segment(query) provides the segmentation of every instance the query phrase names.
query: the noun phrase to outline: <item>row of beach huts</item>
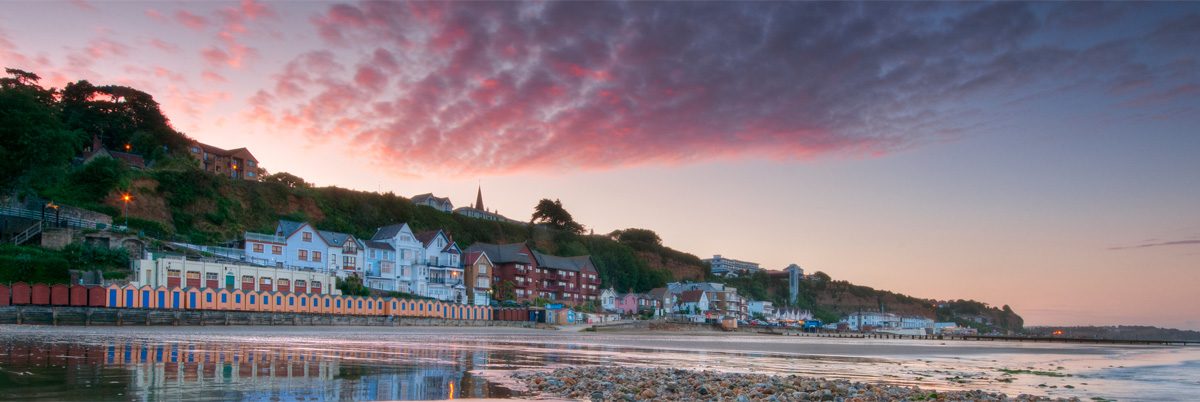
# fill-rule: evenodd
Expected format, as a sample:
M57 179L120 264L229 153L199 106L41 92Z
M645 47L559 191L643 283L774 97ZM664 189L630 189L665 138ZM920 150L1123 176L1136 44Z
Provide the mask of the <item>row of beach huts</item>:
M0 306L68 306L101 308L209 311L279 312L338 315L434 318L460 320L528 321L530 316L525 309L495 309L485 306L471 306L431 300L404 299L378 296L366 297L312 293L295 293L268 291L245 291L240 289L175 287L171 288L128 285L89 286L58 284L29 284L17 282L10 285L0 284Z

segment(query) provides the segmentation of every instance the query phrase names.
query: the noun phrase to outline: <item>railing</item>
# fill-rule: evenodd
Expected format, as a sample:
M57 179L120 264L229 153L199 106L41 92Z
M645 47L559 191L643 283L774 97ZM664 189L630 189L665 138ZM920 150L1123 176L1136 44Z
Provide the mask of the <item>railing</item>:
M245 240L252 241L256 241L278 243L286 243L286 238L279 236L250 232L245 232L244 234Z
M54 218L51 221L56 223L56 225L62 225L84 229L94 229L101 230L108 229L116 231L123 231L128 229L124 226L114 225L72 217L54 217L55 211L46 211L46 212L8 206L0 206L0 215L4 215L39 220Z
M196 245L187 243L171 242L170 244L183 248L213 254L219 256L233 259L244 260L246 256L245 251L241 249L213 246Z
M42 232L42 222L38 221L27 229L13 238L13 245L19 245L27 241L34 236Z

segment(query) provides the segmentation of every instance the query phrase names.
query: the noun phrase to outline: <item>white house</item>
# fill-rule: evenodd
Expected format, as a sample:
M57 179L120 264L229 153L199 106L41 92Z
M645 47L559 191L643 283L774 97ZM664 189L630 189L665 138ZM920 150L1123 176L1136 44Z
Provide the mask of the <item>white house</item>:
M441 230L418 233L415 237L423 244L424 260L420 264L427 268L428 276L427 287L423 293L418 292L418 294L440 300L466 303L466 293L463 270L461 260L462 252L454 242Z
M860 331L868 328L879 329L896 329L900 328L900 317L892 313L876 312L856 312L847 316L846 322L851 330Z
M604 311L616 311L616 302L617 294L614 289L610 287L610 288L602 290L600 296L601 306Z
M246 232L244 248L248 260L254 263L292 269L301 269L325 271L333 273L340 277L351 275L362 275L365 270L365 244L352 235L336 232L318 230L309 223L280 220L273 235L250 232Z
M365 285L369 288L391 291L396 291L396 263L395 250L389 243L381 241L370 240L365 242L367 250L366 261L367 264Z
M427 193L414 196L411 200L414 204L428 206L443 212L452 212L454 208L452 203L448 198L435 196L431 193Z
M677 311L685 314L702 315L710 311L710 301L708 298L708 293L702 290L689 290L681 293L677 300Z
M424 294L427 282L426 266L419 264L423 259L424 246L417 240L410 227L405 223L400 223L378 228L370 241L386 243L391 246L393 250L394 271L393 272L394 288L390 290L416 294Z
M748 312L752 315L758 314L762 315L765 319L772 320L776 319L775 310L772 302L768 301L750 301L748 304Z

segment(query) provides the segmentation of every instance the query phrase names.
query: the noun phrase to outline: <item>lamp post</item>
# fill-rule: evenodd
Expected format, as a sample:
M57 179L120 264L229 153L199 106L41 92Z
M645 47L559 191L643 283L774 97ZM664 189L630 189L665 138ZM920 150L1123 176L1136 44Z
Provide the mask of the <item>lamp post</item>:
M131 194L126 193L122 195L123 205L123 214L125 218L125 223L126 231L128 228L128 216L127 211L129 202L132 200Z
M46 214L46 210L47 208L51 209L55 211L55 227L59 220L59 206L51 201L50 200L47 204L43 205L42 210L42 217L41 219L45 226Z

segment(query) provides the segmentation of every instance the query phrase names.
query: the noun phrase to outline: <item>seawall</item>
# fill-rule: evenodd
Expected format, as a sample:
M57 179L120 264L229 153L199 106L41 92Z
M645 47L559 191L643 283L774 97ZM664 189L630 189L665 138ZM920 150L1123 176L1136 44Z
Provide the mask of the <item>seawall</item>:
M438 326L481 327L547 328L546 324L518 321L464 320L433 318L318 314L275 312L166 310L152 309L50 306L0 306L0 324L61 325L88 326L212 326L235 325L330 326Z

